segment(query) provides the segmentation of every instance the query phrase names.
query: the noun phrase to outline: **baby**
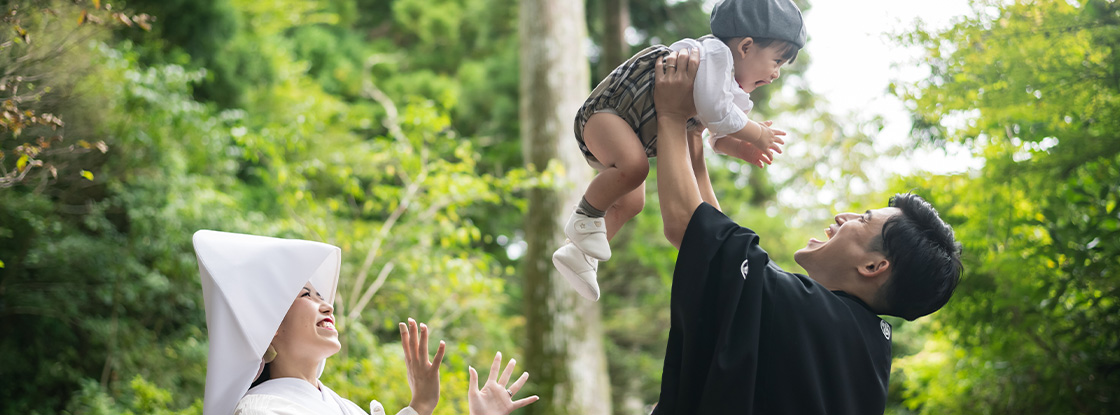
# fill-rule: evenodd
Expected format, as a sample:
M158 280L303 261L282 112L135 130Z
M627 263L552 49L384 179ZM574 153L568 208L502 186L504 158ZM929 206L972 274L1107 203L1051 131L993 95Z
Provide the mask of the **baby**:
M774 151L780 153L783 131L770 128L770 122L759 123L749 120L745 114L751 110L750 92L775 80L784 64L793 60L807 39L801 12L792 0L724 0L713 8L710 20L711 35L695 39L682 39L668 47L657 45L644 49L616 68L594 90L578 112L575 122L575 137L589 164L598 171L564 229L568 241L553 254L553 264L582 296L594 301L598 299L597 264L612 257L609 241L625 223L639 213L645 202L645 179L649 171L648 159L656 156L657 125L653 97L655 62L671 52L682 49L693 49L700 54L700 64L694 84L694 98L697 114L689 123L689 129L706 128L715 153L730 155L761 167L772 162Z

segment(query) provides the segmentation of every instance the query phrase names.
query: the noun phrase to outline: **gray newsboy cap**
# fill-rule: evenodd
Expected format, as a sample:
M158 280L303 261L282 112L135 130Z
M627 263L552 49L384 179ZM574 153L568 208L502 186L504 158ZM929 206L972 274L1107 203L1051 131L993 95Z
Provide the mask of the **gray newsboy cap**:
M807 36L801 12L792 0L724 0L715 6L711 14L710 25L712 34L721 38L745 37L773 38L789 42L800 48L804 47Z

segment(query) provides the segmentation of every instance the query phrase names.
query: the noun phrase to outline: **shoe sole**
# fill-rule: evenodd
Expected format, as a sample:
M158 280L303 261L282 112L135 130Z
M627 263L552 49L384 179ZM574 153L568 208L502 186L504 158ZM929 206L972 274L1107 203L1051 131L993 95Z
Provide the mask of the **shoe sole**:
M554 255L552 259L554 266L557 270L567 281L572 288L579 294L586 299L593 301L597 301L599 297L598 293L595 293L591 286L584 281L579 275L563 264ZM584 287L581 291L580 287Z

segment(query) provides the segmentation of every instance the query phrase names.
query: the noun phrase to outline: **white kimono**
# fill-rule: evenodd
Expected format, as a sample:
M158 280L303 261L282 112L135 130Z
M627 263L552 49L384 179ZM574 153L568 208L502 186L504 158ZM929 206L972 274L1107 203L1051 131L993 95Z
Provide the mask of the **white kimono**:
M239 400L234 410L233 415L366 415L364 411L354 403L341 397L323 384L319 389L304 380L293 378L276 378L265 382L249 390L244 397ZM385 415L384 407L378 401L370 401L370 415ZM396 415L418 415L416 411L410 407L405 407Z

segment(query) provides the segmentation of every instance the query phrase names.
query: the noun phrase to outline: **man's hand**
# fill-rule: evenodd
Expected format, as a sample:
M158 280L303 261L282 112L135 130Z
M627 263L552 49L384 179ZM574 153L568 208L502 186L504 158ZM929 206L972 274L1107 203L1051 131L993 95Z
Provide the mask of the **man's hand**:
M655 64L656 80L654 91L654 103L658 118L662 118L686 121L697 113L693 98L693 84L700 61L700 56L698 52L686 49L677 52L673 52Z
M401 332L401 339L406 361L408 383L412 393L412 399L409 405L421 415L431 415L438 403L440 392L439 368L445 353L445 343L441 340L433 361L428 361L428 327L422 323L418 325L414 319L409 318L407 326L404 322L399 323L399 328Z
M655 66L654 102L657 113L658 129L657 151L658 155L657 172L658 194L666 238L675 246L679 248L684 232L693 213L703 200L692 161L702 161L702 152L690 151L686 127L687 121L695 112L692 90L693 83L699 64L699 54L688 50L681 50L668 55L664 61L658 61ZM706 177L706 170L700 173Z

